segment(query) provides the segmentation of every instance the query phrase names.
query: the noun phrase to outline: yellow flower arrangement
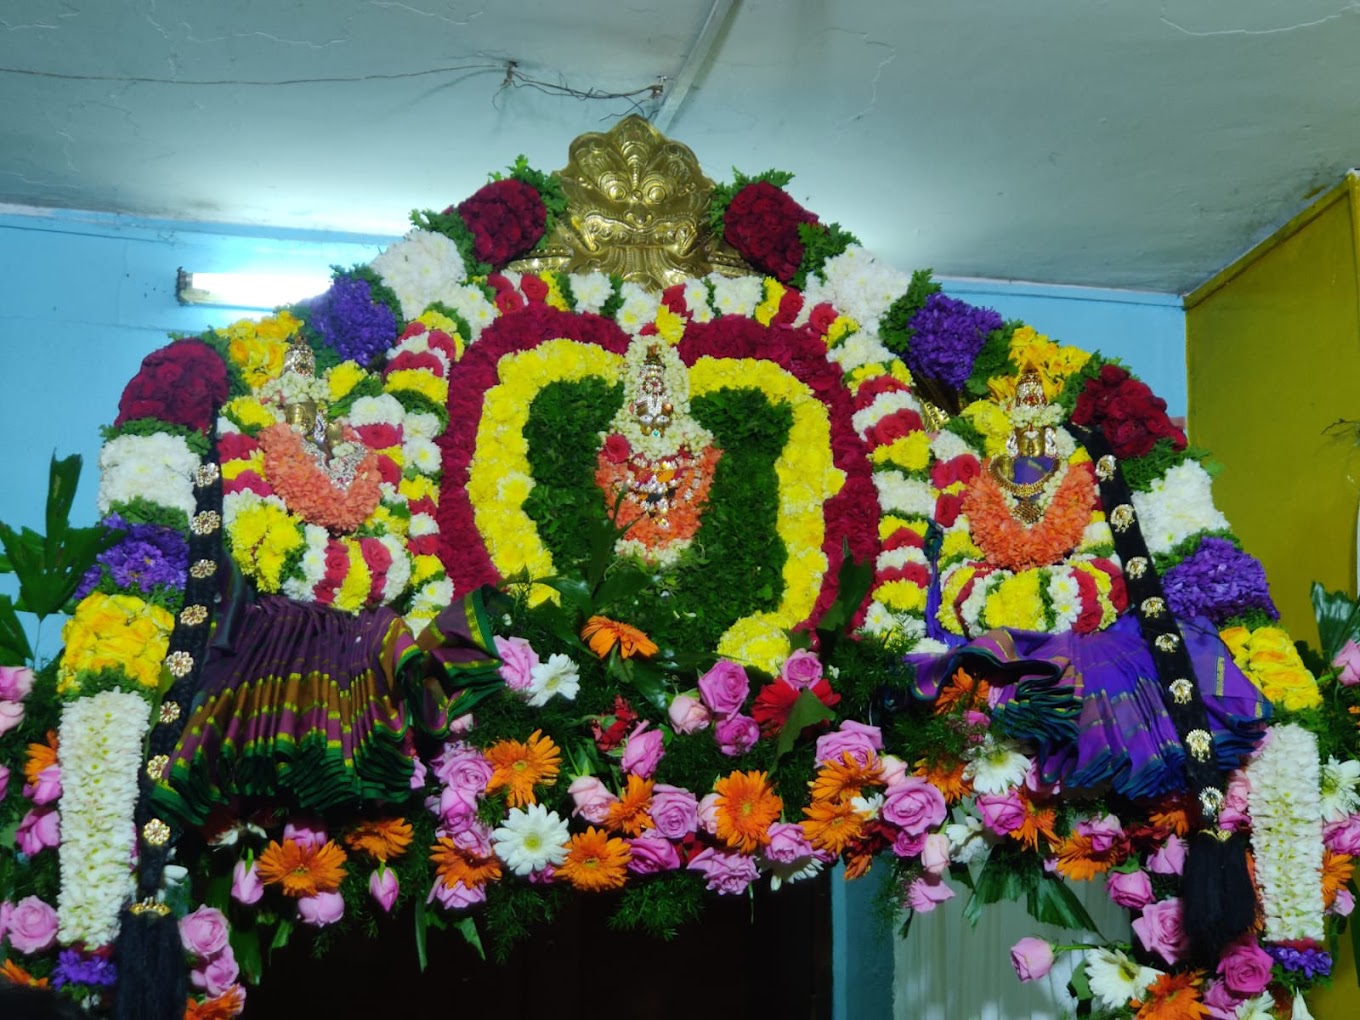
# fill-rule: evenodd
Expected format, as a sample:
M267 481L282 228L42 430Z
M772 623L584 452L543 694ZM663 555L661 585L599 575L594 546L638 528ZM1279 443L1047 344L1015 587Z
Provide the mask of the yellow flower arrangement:
M876 447L871 453L871 461L877 465L887 464L899 467L906 471L921 472L926 469L930 461L930 437L923 431L915 431L907 435L900 437L887 444Z
M402 369L390 373L387 377L385 388L393 393L403 391L417 393L441 408L448 402L448 379L440 378L427 371L419 369Z
M283 362L289 339L302 326L302 322L285 310L258 321L240 320L217 332L228 340L228 358L238 367L247 383L254 388L280 375L283 369Z
M1319 707L1323 703L1315 679L1303 663L1288 633L1279 627L1267 626L1251 631L1241 625L1223 629L1220 636L1231 652L1236 663L1271 703L1290 712Z
M77 674L83 671L118 669L140 688L155 692L161 680L161 663L167 651L174 618L168 610L128 595L108 595L96 592L83 599L63 628L62 637L65 645L58 676L58 694L69 697L79 695Z
M247 429L261 429L277 423L278 418L256 398L252 396L243 396L231 400L223 406L223 414L242 428Z
M768 326L778 312L783 298L788 288L773 278L767 276L764 281L764 298L755 308L753 316L761 325Z
M738 620L721 637L716 651L720 657L749 664L772 675L777 674L781 665L792 651L785 625L779 617L771 613L756 613Z
M1039 585L1040 570L1027 570L1007 577L989 593L983 615L984 621L989 628L1004 627L1025 630L1045 630L1045 613Z
M351 359L334 366L326 375L329 399L333 402L340 401L352 391L355 385L367 376L366 371Z

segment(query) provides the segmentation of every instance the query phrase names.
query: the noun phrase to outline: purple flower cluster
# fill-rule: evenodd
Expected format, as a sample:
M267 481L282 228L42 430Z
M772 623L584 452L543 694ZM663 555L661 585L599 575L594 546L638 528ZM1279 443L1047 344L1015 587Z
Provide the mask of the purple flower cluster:
M97 557L96 563L86 572L74 595L75 600L82 599L107 579L119 590L135 589L149 595L157 587L182 591L186 585L188 562L187 539L177 530L153 524L129 524L117 514L111 514L102 522L107 528L125 531L123 539Z
M52 973L52 983L55 988L60 988L69 983L94 987L112 987L116 982L116 966L111 960L97 956L83 958L80 952L74 949L69 949L61 951L57 964Z
M376 357L390 348L397 337L398 325L395 315L386 305L373 300L369 282L359 277L340 276L335 279L329 291L315 301L309 323L342 360L353 360L363 366L370 366Z
M1259 610L1276 619L1279 614L1270 596L1264 568L1254 557L1237 549L1229 540L1207 536L1192 555L1167 571L1163 578L1164 591L1172 612L1182 618L1207 617L1216 625L1250 610Z
M925 304L913 317L909 325L913 335L906 353L907 364L911 371L943 382L955 388L961 387L971 374L975 360L989 333L1002 327L1003 322L999 314L991 309L979 308L937 292L930 295Z
M1332 969L1332 957L1328 952L1311 947L1299 948L1286 945L1266 946L1266 951L1286 971L1303 974L1306 980L1329 976Z

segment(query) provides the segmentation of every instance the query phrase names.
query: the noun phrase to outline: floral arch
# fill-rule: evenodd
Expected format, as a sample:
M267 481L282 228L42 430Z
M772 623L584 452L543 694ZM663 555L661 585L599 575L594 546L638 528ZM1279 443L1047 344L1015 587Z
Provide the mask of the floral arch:
M128 1016L236 1016L267 948L297 931L404 911L496 940L498 914L552 886L614 897L620 921L662 932L695 917L704 897L805 880L843 860L847 879L883 868L907 919L962 891L971 911L1021 897L1040 921L1091 927L1069 882L1098 880L1135 915L1132 942L1085 946L1073 989L1102 1016L1302 1016L1300 993L1330 970L1329 941L1353 903L1350 856L1360 844L1352 691L1329 669L1316 680L1276 621L1263 573L1212 503L1209 473L1156 397L1122 366L943 295L927 271L901 274L791 200L776 172L713 186L688 151L632 117L607 135L582 136L557 175L518 163L455 208L415 215L415 229L368 265L340 271L320 298L173 343L149 356L125 391L100 457L102 530L60 529L48 537L88 556L55 601L72 605L60 660L33 674L13 647L0 678L0 809L15 835L0 852L6 973ZM1013 953L1022 980L1047 970L1053 947L1029 940Z

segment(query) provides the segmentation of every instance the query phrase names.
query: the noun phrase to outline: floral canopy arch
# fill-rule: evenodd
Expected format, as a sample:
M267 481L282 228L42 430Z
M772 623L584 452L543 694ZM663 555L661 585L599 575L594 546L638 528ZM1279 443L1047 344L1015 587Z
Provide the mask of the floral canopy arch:
M102 526L61 598L72 606L60 659L34 674L15 655L0 675L0 807L15 836L0 852L5 974L128 1016L236 1016L260 973L262 950L295 932L404 911L496 941L516 903L569 890L614 896L618 921L663 932L696 917L704 897L809 879L840 859L848 879L883 868L907 918L962 892L972 915L992 901L1023 898L1038 921L1092 927L1069 882L1099 880L1134 914L1132 944L1087 945L1072 988L1102 1016L1303 1016L1299 992L1330 971L1328 940L1353 904L1350 856L1360 845L1351 691L1329 670L1318 682L1278 625L1263 573L1213 504L1204 452L1191 449L1159 400L1123 366L944 295L926 271L902 274L793 201L776 171L714 186L688 150L632 117L607 134L581 136L556 175L518 163L455 208L415 214L412 232L313 300L173 343L149 356L125 391L99 460ZM1047 971L1053 947L1029 939L1013 953L1022 980Z

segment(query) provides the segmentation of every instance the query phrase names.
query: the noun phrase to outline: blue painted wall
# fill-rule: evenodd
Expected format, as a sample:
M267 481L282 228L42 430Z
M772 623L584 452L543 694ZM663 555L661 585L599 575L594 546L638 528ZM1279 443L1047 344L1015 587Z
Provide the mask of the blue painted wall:
M146 354L164 344L168 333L194 333L241 318L243 310L180 306L175 297L176 270L300 273L369 261L388 239L278 230L266 236L239 228L153 221L85 213L0 211L0 255L5 291L0 306L0 350L5 368L0 380L0 435L4 435L0 520L41 530L49 457L82 454L86 467L72 518L79 524L94 521L99 428L114 419L121 390ZM1121 358L1167 400L1171 414L1184 414L1186 406L1184 314L1177 296L988 281L942 280L948 294L1026 321L1054 339ZM874 875L855 884L833 881L835 1016L849 1020L892 1015L892 942L869 917L876 882ZM42 640L47 655L55 652L55 633ZM0 591L12 592L12 578L0 577Z

